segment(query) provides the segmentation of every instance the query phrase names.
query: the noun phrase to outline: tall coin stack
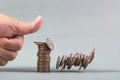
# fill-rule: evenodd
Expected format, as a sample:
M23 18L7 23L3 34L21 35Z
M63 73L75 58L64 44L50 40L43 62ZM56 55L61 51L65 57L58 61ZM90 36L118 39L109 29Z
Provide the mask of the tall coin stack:
M40 72L50 72L50 58L51 60L50 53L52 49L53 51L54 47L54 46L50 38L48 38L47 37L46 42L35 42L37 46L38 44L38 50L37 57L38 55L37 67L37 71Z

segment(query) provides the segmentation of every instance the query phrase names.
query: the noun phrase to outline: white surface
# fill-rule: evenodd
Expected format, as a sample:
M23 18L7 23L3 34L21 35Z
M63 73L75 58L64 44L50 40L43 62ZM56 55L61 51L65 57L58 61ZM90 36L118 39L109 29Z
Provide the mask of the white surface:
M80 79L85 80L90 80L90 79L94 80L98 79L96 80L107 80L105 79L110 80L116 79L114 80L120 79L120 74L119 74L120 72L119 71L105 70L94 70L83 72L72 71L68 72L60 72L62 73L58 72L44 73L40 73L32 72L33 69L31 68L29 68L31 70L28 70L28 68L19 68L15 68L13 69L9 69L11 70L7 69L8 70L3 69L4 71L1 72L1 74L0 79L3 80L3 79L6 80L17 80L24 79L28 80L26 79L33 80L38 80L38 79L42 80L40 79L45 80L51 80L49 79L56 80L56 79L59 80L61 79L68 80L66 79L71 80L75 80L73 79L82 80Z
M88 80L107 80L120 79L120 62L119 64L120 58L120 9L119 11L120 4L119 6L120 2L119 0L33 0L14 0L10 1L6 0L1 0L0 3L0 12L16 18L20 20L26 21L30 21L34 19L39 15L43 16L44 20L43 24L40 30L36 33L28 35L25 36L25 40L23 48L19 53L20 53L14 61L8 63L5 67L1 67L0 70L0 80L19 80L23 79L36 80L40 79L49 80L60 80L62 79L67 80L67 79L71 80L75 79ZM55 70L55 65L57 56L61 56L64 54L68 54L72 53L74 54L78 52L82 52L87 55L91 52L93 48L96 48L96 56L92 63L89 65L86 71L78 72L77 68L73 68L72 70L65 72L60 73ZM37 51L37 46L32 42L37 41L45 41L46 37L50 37L53 41L55 45L55 49L51 54L52 59L51 62L51 73L37 73L36 71L37 55L36 57Z

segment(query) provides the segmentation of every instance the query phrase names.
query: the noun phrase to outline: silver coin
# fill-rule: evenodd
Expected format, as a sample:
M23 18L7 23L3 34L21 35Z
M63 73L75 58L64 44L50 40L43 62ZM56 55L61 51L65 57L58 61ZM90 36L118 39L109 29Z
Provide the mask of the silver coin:
M51 50L54 50L54 45L51 39L49 37L48 39L47 37L46 42L48 46Z

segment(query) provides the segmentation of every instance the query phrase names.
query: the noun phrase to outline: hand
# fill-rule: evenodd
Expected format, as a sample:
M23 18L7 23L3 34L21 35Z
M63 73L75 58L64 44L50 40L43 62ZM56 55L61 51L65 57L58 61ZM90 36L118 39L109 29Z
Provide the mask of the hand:
M42 18L41 16L37 17L37 19L35 21L31 22L22 22L15 19L7 16L3 14L0 14L0 66L2 66L6 65L8 61L10 61L14 60L18 53L18 52L22 47L24 40L24 35L32 33L38 31L42 23Z

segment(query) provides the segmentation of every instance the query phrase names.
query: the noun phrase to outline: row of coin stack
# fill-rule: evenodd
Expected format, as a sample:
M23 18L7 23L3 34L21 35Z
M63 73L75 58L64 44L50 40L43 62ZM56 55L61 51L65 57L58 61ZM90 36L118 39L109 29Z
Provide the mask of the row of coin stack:
M70 54L69 56L65 56L63 55L62 57L58 56L56 64L56 68L57 70L60 66L61 68L62 66L61 71L66 68L64 67L67 67L67 69L69 69L73 66L76 66L74 67L79 66L79 70L80 70L82 66L84 70L85 69L86 69L89 63L90 64L91 63L95 55L95 49L93 49L93 50L89 56L87 56L81 53L78 53L74 55Z

